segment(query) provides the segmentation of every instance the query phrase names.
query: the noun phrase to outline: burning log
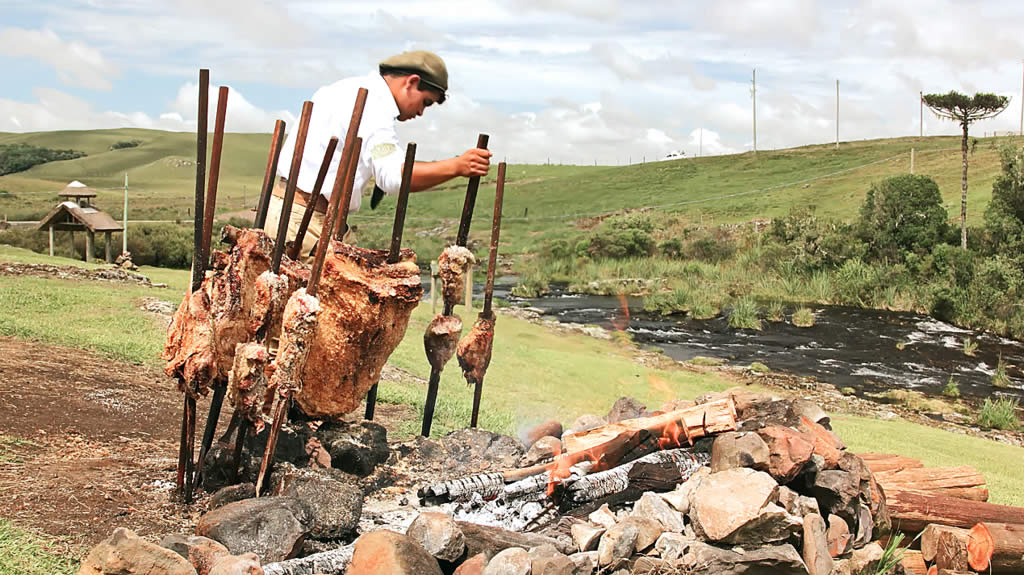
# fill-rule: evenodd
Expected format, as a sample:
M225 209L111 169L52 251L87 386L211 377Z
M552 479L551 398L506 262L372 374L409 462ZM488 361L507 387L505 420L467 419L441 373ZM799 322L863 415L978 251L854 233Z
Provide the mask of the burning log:
M565 541L533 533L520 533L458 520L456 523L464 535L467 551L466 556L471 557L479 553L483 553L489 558L503 550L514 547L529 549L543 545L552 545L561 553L570 554L575 550Z
M686 449L680 448L653 453L636 460L608 470L588 475L566 486L561 496L563 507L569 508L626 490L630 485L629 471L637 464L674 464L679 473L680 482L685 481L700 467L708 465L711 456L705 453L693 453Z
M351 562L356 544L354 542L344 546L324 552L312 554L305 557L291 559L261 566L265 575L314 575L328 573L344 573Z
M996 573L1024 573L1024 525L986 522L977 524L970 529L968 536L968 556L970 567L976 571Z
M430 502L449 501L456 501L462 499L466 499L475 492L486 498L492 497L502 492L505 485L504 475L500 473L490 473L451 480L418 489L418 495L421 500Z
M886 502L894 526L898 526L898 530L910 533L920 533L928 524L933 523L963 528L969 528L979 522L1024 524L1024 508L974 501L939 495L934 495L904 491L886 492Z

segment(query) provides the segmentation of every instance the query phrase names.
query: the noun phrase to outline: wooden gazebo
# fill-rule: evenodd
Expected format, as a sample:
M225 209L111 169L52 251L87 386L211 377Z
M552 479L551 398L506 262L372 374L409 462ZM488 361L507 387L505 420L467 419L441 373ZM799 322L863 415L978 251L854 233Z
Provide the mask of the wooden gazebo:
M105 258L107 262L113 262L111 247L111 233L124 230L111 216L92 205L92 200L96 197L96 193L80 182L74 181L57 195L63 200L42 219L37 229L49 231L49 255L54 255L54 231L69 231L73 250L75 231L84 231L86 235L86 245L85 262L92 261L92 253L96 232L102 232L105 236Z

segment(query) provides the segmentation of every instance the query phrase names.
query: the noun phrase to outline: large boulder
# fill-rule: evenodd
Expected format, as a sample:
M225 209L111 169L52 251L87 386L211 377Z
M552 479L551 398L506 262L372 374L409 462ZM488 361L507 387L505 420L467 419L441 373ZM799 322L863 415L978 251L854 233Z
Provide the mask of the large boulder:
M196 575L196 571L190 562L174 551L143 540L130 530L118 527L111 536L92 548L78 571L78 575Z
M334 476L306 471L286 474L281 481L280 495L298 498L309 504L313 511L314 527L310 534L311 538L321 540L332 540L350 536L355 533L361 516L364 497L362 491L355 485Z
M766 473L746 468L733 468L710 475L702 480L690 500L689 516L697 532L710 541L721 541L725 540L759 517L765 507L777 500L778 484Z
M436 559L411 538L405 535L388 530L379 530L362 535L356 541L352 559L346 573L362 575L441 575L442 572Z
M715 438L713 443L710 464L711 471L715 472L738 467L746 467L762 471L769 471L769 450L767 445L761 437L755 433L747 433L729 432L720 435Z
M803 518L803 536L802 555L810 575L830 575L833 568L832 557L829 553L825 521L819 514L809 514Z
M231 503L208 513L201 518L196 529L197 534L220 542L234 554L255 553L262 563L277 562L294 557L300 550L303 542L314 528L314 512L311 506L298 498L281 496L256 498Z
M635 399L631 397L621 397L615 403L610 410L606 417L607 423L616 423L620 421L642 417L646 411L646 406Z
M679 533L683 531L684 523L682 514L674 509L667 503L665 499L653 492L645 492L635 504L632 513L633 517L641 517L655 520L660 523L664 531Z
M772 425L757 431L769 448L769 473L781 484L788 483L796 477L804 466L810 460L814 450L814 445L804 434L787 427Z
M561 422L552 419L543 422L525 431L522 436L523 445L528 449L542 437L549 437L561 438L563 431L563 427Z
M504 550L496 554L487 564L482 575L530 575L532 568L533 560L527 550L521 548L513 547Z
M562 450L561 439L551 436L545 436L533 443L529 450L520 462L520 467L527 467L552 458L560 454Z
M446 514L435 512L422 512L413 521L407 529L406 534L418 543L435 558L450 562L454 561L462 556L466 548L464 534L452 518Z
M696 572L720 575L807 575L807 570L801 556L792 545L765 546L751 549L733 550L716 547L703 542L693 542L690 546L688 556L693 564L688 567L701 569Z
M597 415L591 414L583 414L575 419L565 431L564 435L575 433L579 433L602 426L608 423L606 419Z

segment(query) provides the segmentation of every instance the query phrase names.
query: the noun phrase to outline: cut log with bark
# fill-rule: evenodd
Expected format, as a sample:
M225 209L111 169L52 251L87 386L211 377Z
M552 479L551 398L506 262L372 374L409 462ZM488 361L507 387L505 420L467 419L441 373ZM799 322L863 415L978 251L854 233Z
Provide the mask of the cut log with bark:
M711 456L705 453L694 453L686 449L673 449L653 453L637 460L608 470L590 474L566 486L563 492L556 491L555 495L563 508L570 508L612 494L624 491L630 487L630 472L636 464L659 464L669 463L675 466L680 475L680 482L685 481L700 467L708 465Z
M929 523L935 523L968 529L979 522L1009 523L1024 524L1024 508L973 501L944 496L901 491L886 492L886 501L894 528L907 533L915 534L921 532Z
M405 334L409 319L422 296L422 286L414 252L402 249L399 263L387 263L388 251L363 249L332 240L326 255L318 291L321 307L320 317L302 376L302 388L294 397L304 413L314 418L336 417L350 412L359 406L367 391L378 382L384 365Z
M968 534L968 559L971 568L977 571L996 573L1024 573L1024 525L985 522L977 524L971 528Z
M479 553L485 554L489 559L502 550L514 547L529 549L543 545L552 545L561 553L570 554L575 551L569 542L537 534L513 532L496 527L480 525L474 523L458 521L456 523L464 535L466 547L466 556L471 557Z
M930 524L921 532L920 539L921 553L925 561L933 562L937 553L939 541L939 536L944 532L950 531L955 533L962 537L967 537L968 529L966 529L937 524Z
M929 493L979 501L987 501L988 490L983 487L986 482L984 476L970 466L955 467L927 468L926 467L874 472L875 479L887 493L893 491L909 491Z
M966 534L960 532L944 531L939 534L937 544L935 559L935 565L941 570L967 571L969 567L968 561L967 538Z
M354 553L355 542L341 547L320 553L311 554L305 557L287 560L262 566L264 575L314 575L330 573L344 573L350 564Z
M865 461L872 473L878 473L886 471L898 471L904 469L920 468L924 466L920 460L902 456L895 454L882 454L869 452L857 454Z
M562 439L566 452L571 453L590 449L626 431L647 430L671 440L675 440L678 446L703 436L736 430L736 409L732 398L725 398L707 403L650 417L631 419L601 426L582 432L564 435Z
M920 551L907 549L903 551L900 561L904 571L908 575L926 575L928 571L928 567Z

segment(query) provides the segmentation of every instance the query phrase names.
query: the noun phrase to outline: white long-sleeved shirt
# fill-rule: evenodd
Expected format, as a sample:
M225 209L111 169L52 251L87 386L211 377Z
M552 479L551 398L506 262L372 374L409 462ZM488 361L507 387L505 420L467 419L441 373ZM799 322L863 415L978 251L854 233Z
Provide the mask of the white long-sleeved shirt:
M400 187L404 156L399 147L395 126L400 111L386 82L376 71L364 76L347 78L318 89L312 96L313 108L296 186L306 193L311 193L330 138L337 137L339 142L332 158L327 176L321 189L321 194L330 199L358 89L362 87L368 90L367 100L357 136L363 137L350 205L350 212L358 211L361 204L362 191L375 185L381 188L385 193L397 195ZM281 151L278 166L278 176L289 178L297 130L297 124L289 133Z

